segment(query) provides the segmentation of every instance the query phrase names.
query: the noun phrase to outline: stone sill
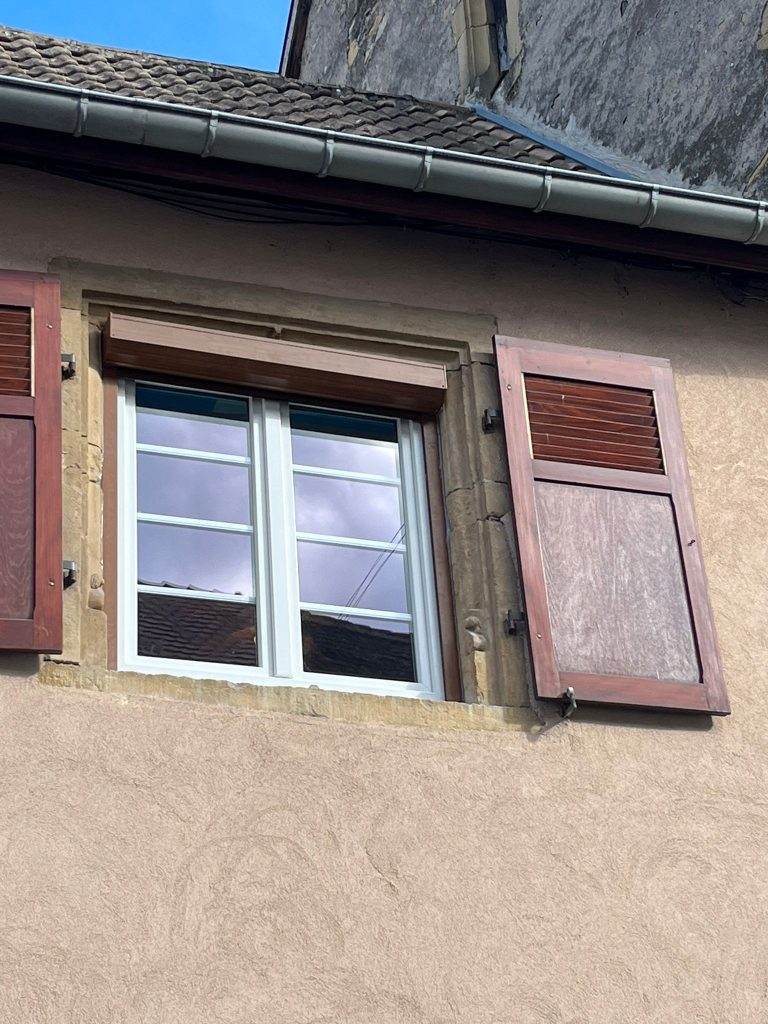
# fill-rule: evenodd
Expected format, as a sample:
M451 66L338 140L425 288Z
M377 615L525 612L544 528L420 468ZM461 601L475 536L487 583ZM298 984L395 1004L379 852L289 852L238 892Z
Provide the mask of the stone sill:
M247 711L281 713L342 722L413 726L442 731L530 731L540 725L530 708L508 707L338 692L318 689L237 684L215 679L201 679L110 670L47 661L40 667L39 679L42 684L67 688L82 689L123 696L152 697Z

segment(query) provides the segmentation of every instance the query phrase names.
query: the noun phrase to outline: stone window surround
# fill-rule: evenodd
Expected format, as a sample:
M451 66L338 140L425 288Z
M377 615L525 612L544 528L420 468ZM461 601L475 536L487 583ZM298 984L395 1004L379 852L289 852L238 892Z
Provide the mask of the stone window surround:
M80 583L65 594L65 651L42 666L43 682L127 694L147 694L246 708L453 728L526 728L536 721L530 710L528 671L522 643L504 636L502 623L509 607L520 607L503 443L499 435L482 434L482 409L497 403L497 381L491 351L494 323L492 317L381 308L372 317L369 303L334 300L328 319L318 319L316 297L294 296L288 304L283 293L207 281L201 297L200 283L168 275L167 289L155 276L132 272L129 287L117 268L79 268L69 279L62 275L64 347L79 353L82 371L64 400L65 505L77 513L77 522L65 522L65 558L80 555ZM438 418L442 483L449 523L449 546L464 703L415 701L398 698L265 687L117 672L111 666L108 622L110 581L105 581L103 538L112 512L104 498L105 437L113 436L100 366L101 329L108 312L116 310L152 317L174 316L224 327L246 324L266 326L276 337L408 354L427 351L445 364L449 381L446 402ZM285 317L284 310L301 311L304 306L311 315ZM434 318L442 320L436 332Z
M500 40L494 8L500 6L491 0L458 0L453 11L452 24L458 62L459 78L459 103L474 93L489 99L497 88L502 78L511 72L513 79L517 77L522 51L522 41L520 33L519 0L500 0L506 11L504 30L506 41L506 52L503 56L499 51Z

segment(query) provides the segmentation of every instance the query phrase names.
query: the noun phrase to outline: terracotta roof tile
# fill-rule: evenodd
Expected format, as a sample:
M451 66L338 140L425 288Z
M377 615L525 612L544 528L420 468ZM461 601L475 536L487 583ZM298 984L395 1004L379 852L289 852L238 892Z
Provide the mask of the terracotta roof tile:
M468 108L430 103L409 97L372 94L332 86L303 83L274 74L68 41L0 27L0 75L166 102L295 124L502 158L555 167L584 170L584 166L547 147L532 143L521 134L489 122Z

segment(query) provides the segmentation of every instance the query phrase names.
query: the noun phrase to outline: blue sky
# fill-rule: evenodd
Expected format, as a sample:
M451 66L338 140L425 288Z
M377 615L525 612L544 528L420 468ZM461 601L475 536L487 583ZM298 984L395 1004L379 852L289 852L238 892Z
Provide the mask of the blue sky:
M3 0L0 18L6 26L88 42L266 70L277 70L287 18L290 0L130 0L128 4L112 0Z

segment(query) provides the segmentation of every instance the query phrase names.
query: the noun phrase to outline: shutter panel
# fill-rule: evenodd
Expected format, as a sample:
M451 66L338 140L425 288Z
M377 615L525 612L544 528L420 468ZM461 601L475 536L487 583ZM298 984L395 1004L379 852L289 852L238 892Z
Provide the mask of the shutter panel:
M499 337L495 340L519 552L537 696L560 699L571 686L577 701L725 714L730 712L715 635L695 520L679 415L670 364L663 360Z
M61 488L60 335L59 285L55 279L41 275L0 271L0 650L60 653L62 641Z

